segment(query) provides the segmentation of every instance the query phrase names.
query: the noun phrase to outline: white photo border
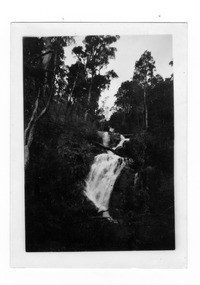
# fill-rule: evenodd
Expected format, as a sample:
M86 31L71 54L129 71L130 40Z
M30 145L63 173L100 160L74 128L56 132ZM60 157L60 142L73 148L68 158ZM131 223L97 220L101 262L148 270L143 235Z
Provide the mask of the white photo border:
M11 267L20 267L77 268L187 268L187 23L87 23L82 23L12 23L11 26L11 184L11 188L10 197L11 201L10 224L10 263ZM174 101L175 121L175 165L174 169L175 208L175 226L176 246L176 250L152 251L80 252L53 252L31 253L25 251L25 219L24 184L24 164L23 131L23 77L22 38L25 36L33 37L50 36L69 36L88 35L90 34L96 35L103 34L132 35L172 35L173 39Z

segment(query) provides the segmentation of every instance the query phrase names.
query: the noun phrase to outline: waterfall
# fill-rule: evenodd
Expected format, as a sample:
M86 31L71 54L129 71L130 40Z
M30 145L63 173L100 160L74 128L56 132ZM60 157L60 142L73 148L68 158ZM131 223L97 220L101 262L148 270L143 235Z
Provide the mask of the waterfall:
M127 138L127 139L122 135L120 135L120 140L119 144L115 147L112 149L114 150L119 147L122 147L125 141L129 141L131 139Z
M102 140L103 138L103 144L104 146L108 146L110 141L110 136L108 132L104 132L103 135Z
M99 212L108 212L103 215L110 218L108 211L109 207L109 202L112 191L116 180L119 175L126 164L125 159L117 155L110 151L106 152L108 153L103 153L96 156L92 165L88 176L85 181L86 182L85 193L88 198L92 201L97 208L98 208ZM108 132L104 132L102 137L104 146L108 146L110 140L110 136ZM115 149L123 144L126 139L121 135L121 140Z

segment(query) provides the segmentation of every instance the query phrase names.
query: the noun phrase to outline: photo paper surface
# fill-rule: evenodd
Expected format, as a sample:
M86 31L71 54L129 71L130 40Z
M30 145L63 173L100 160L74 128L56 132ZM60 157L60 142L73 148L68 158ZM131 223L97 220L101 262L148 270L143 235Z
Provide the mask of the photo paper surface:
M21 161L20 168L20 211L14 208L21 223L21 228L16 224L11 228L14 244L13 249L14 263L18 263L16 247L20 242L24 260L34 261L34 266L49 266L43 259L50 254L52 258L54 254L63 258L73 256L74 261L100 254L102 259L109 254L108 263L116 256L125 255L130 259L129 266L150 267L159 266L158 260L163 262L163 266L169 266L167 260L176 256L181 244L185 245L186 234L179 240L180 230L185 231L185 193L180 194L177 179L179 162L176 158L180 150L184 163L185 144L183 139L181 149L177 127L179 123L179 106L182 107L178 91L174 82L181 82L180 74L186 75L186 67L184 60L179 72L176 44L179 29L183 28L181 41L185 40L184 28L175 24L90 24L90 26L82 24L25 24L14 24L15 31L13 36L18 44L21 53L20 64L20 83L14 78L17 58L14 54L12 75L18 91L20 104L20 129L14 131L20 136ZM182 248L181 264L185 264L185 252ZM52 260L51 266L62 267L61 263ZM184 84L182 100L186 103L186 89ZM13 234L17 231L22 235L19 242ZM181 220L179 215L180 203L182 203L183 215ZM156 262L148 263L151 259L150 254L154 255ZM113 262L113 266L124 266L117 263ZM139 255L138 261L130 261ZM184 125L185 108L182 113ZM38 253L44 256L37 260ZM183 227L179 229L182 221Z

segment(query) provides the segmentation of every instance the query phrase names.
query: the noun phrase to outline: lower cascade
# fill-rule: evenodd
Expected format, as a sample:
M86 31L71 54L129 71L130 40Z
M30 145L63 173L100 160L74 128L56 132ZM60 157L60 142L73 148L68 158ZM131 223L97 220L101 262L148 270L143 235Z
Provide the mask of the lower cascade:
M99 212L103 212L103 216L111 218L108 211L109 207L109 202L112 191L116 180L119 175L126 164L125 159L117 155L110 151L107 151L107 153L103 153L96 156L92 165L88 176L85 181L86 182L85 193L88 198L92 201L97 208L98 208ZM103 144L107 147L109 140L109 133L105 131L103 138ZM121 135L120 137L121 139L118 145L114 149L120 146L122 146L124 141L128 140Z

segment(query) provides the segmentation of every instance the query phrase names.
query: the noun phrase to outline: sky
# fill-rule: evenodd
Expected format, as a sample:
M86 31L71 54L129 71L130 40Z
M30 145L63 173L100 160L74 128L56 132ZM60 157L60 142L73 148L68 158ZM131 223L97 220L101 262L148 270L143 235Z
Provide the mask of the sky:
M105 90L102 94L99 102L101 106L101 101L108 97L105 104L110 108L113 106L115 99L114 95L116 94L118 89L121 85L121 83L132 78L134 70L135 63L146 50L150 51L155 61L156 70L154 74L160 74L164 78L170 77L173 72L172 68L168 63L173 59L172 50L172 35L136 35L131 36L120 36L120 39L112 45L117 48L115 59L110 60L110 62L106 69L104 70L105 72L112 69L117 73L118 77L117 79L112 79L109 90ZM75 39L76 43L65 48L65 54L66 58L65 62L68 66L76 62L76 57L70 53L74 46L83 45L82 42L85 36L76 36Z

